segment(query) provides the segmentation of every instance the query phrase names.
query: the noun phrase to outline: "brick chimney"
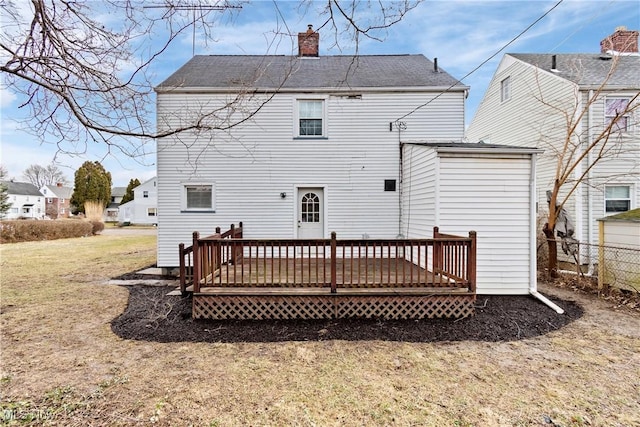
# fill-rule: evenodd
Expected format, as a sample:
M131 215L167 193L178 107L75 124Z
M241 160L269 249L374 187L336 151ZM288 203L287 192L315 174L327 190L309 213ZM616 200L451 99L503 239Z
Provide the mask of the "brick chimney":
M612 51L616 53L638 53L638 41L639 31L628 30L623 26L616 28L613 34L607 37L600 42L601 48L601 53L606 53Z
M312 25L308 25L307 31L303 33L298 33L299 57L319 57L319 33L313 31Z

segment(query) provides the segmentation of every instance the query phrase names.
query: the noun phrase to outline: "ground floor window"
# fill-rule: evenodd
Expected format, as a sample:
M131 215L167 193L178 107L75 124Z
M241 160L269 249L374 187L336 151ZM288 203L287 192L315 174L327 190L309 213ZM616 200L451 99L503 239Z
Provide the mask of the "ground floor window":
M147 208L147 214L149 217L153 217L157 216L157 208Z
M629 185L612 185L605 187L605 212L610 213L624 212L631 209L631 190Z
M196 211L201 210L214 210L214 188L213 184L183 184L184 189L183 194L183 209Z

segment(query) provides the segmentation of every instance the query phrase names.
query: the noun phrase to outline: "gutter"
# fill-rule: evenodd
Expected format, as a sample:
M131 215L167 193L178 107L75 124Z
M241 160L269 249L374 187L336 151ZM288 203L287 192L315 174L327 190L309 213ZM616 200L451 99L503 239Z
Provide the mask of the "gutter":
M530 294L548 306L559 314L565 314L564 310L534 289L530 289Z

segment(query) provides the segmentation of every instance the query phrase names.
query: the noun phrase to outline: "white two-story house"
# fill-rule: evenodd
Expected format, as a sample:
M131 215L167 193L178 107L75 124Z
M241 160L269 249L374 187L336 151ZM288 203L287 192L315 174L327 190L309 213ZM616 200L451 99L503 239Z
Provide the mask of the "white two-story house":
M37 187L30 183L24 182L17 182L11 181L3 181L2 185L6 187L7 191L8 201L11 205L9 209L4 215L3 219L43 219L45 215L45 208L44 197Z
M528 195L535 180L535 148L497 147L484 144L463 144L465 100L469 88L421 54L397 55L325 56L319 55L319 34L311 29L298 35L298 56L197 55L156 87L158 132L169 134L157 139L158 231L158 267L177 267L179 243L190 244L194 230L204 236L212 234L215 228L243 222L244 238L327 238L335 230L339 239L398 238L431 238L434 225L444 232L464 235L471 230L478 231L478 292L522 294L535 288L535 231L534 200Z
M133 189L134 199L119 205L118 216L119 223L126 223L146 225L157 225L157 178L153 177Z
M466 132L466 137L470 142L479 141L494 144L537 147L545 151L538 156L536 197L542 224L547 211L547 191L552 190L560 156L568 151L564 146L570 122L576 125L572 128L569 148L576 146L575 157L584 155L584 159L571 174L569 182L562 188L561 197L566 193L574 182L581 182L564 206L575 226L575 238L583 243L596 245L598 241L598 218L636 208L640 200L640 114L637 110L619 117L604 151L600 151L602 144L592 150L586 149L608 123L640 93L640 56L638 52L638 32L619 27L614 33L602 40L600 52L585 54L506 54L502 59L475 115ZM583 245L581 264L592 264L598 260L595 246Z

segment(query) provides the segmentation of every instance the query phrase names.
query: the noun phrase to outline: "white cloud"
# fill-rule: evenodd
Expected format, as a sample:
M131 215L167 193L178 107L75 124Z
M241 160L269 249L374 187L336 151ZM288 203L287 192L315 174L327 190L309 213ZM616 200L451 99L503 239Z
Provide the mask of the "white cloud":
M17 98L17 96L11 91L6 88L0 88L0 108L2 108L9 107Z

